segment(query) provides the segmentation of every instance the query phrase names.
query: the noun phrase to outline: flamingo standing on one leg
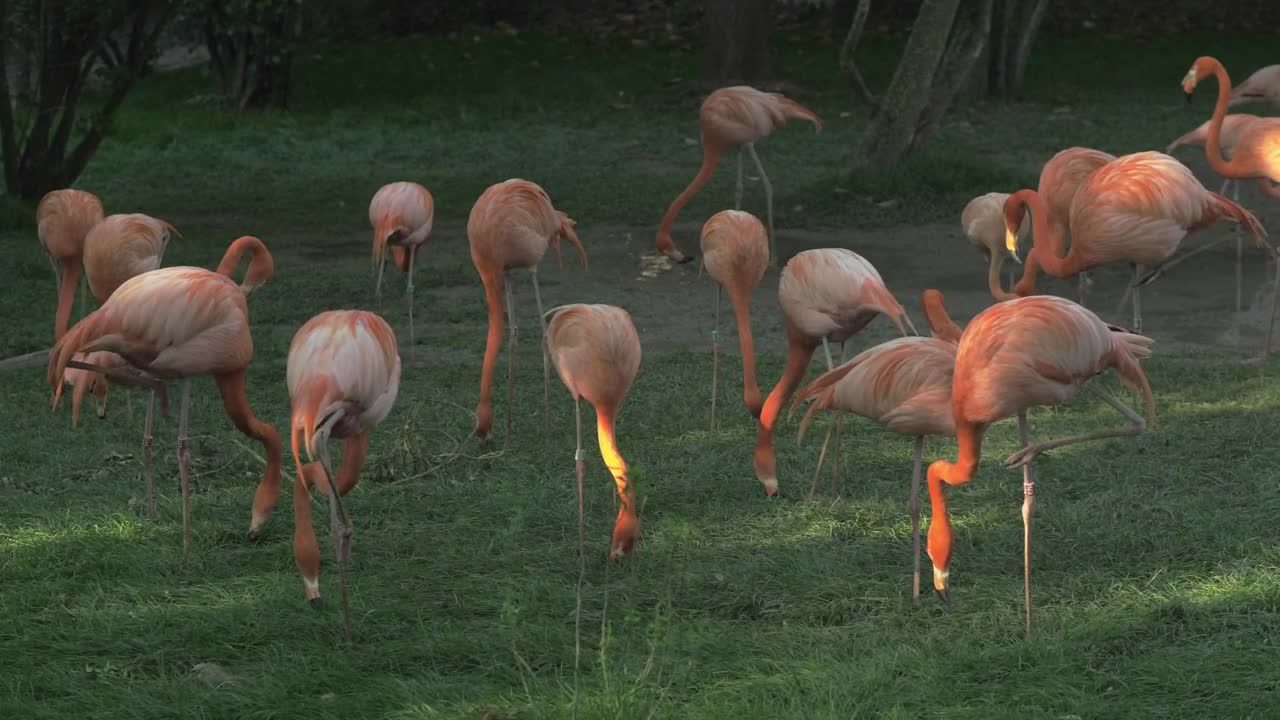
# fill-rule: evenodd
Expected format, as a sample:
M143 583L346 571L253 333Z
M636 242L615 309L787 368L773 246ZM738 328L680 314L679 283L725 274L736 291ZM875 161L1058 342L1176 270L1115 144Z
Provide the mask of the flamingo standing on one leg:
M740 209L743 191L742 154L744 148L750 154L763 183L766 195L769 251L769 266L775 266L778 260L774 233L772 187L754 147L755 142L766 137L792 119L810 121L819 132L822 126L821 119L812 111L780 94L764 92L748 86L734 86L715 90L705 99L700 108L701 141L703 148L703 161L698 173L686 188L673 201L662 218L656 240L657 251L681 263L692 261L677 248L671 236L672 225L681 210L710 180L724 151L732 147L738 147L738 170L734 209Z
M488 441L492 431L491 386L498 353L502 344L504 292L506 309L511 326L508 353L509 363L505 445L510 443L514 372L514 352L517 330L511 291L506 278L507 271L523 267L530 270L544 339L546 329L537 277L537 267L550 244L559 255L559 240L562 236L577 248L583 267L588 266L585 251L573 228L575 223L568 215L555 209L544 189L528 180L511 179L488 187L476 202L471 211L467 228L473 262L484 286L488 311L488 330L474 434L483 441ZM549 430L549 371L544 347L544 418Z
M94 195L83 190L63 189L49 192L40 200L36 211L37 233L42 247L54 269L58 293L54 338L55 342L61 338L68 326L77 285L83 283L82 266L86 237L93 226L102 221L104 216L101 201ZM83 287L81 287L80 313L84 311Z
M1074 195L1069 218L1072 240L1069 252L1064 257L1053 251L1055 244L1061 243L1061 229L1048 226L1045 199L1034 190L1024 189L1011 196L1005 207L1007 250L1016 257L1016 240L1012 231L1021 225L1027 206L1032 209L1034 253L1045 272L1061 279L1105 264L1123 262L1134 265L1133 324L1135 332L1142 331L1140 288L1186 257L1169 261L1189 233L1221 218L1245 224L1262 247L1265 231L1255 215L1223 196L1205 189L1187 167L1168 155L1156 152L1144 152L1120 157L1091 174ZM1021 294L1035 278L1025 276L1014 292ZM1142 266L1155 269L1142 278Z
M153 388L163 387L163 380L184 379L179 429L178 457L183 499L183 551L190 553L190 506L188 426L191 377L212 374L219 387L227 414L242 433L262 443L268 464L255 496L250 535L253 539L278 500L281 451L279 436L271 426L256 419L248 403L244 378L254 350L248 322L247 294L267 281L272 273L272 258L259 239L245 236L232 243L216 272L196 267L169 267L144 273L122 283L100 308L79 322L52 348L47 373L56 403L63 390L62 376L74 354L109 350L149 377ZM229 277L246 249L253 254L242 285L238 285ZM114 380L121 376L118 371L100 369L101 374Z
M377 274L375 296L380 299L380 290L388 247L394 257L395 263L406 275L406 289L411 361L414 356L415 349L413 314L414 274L416 254L430 234L433 225L434 203L431 193L422 185L411 182L396 182L382 186L375 194L369 208L369 220L374 229L373 246L373 261Z
M319 571L319 551L311 514L309 487L316 487L329 497L331 522L339 568L346 638L352 637L345 568L350 554L352 526L340 499L356 486L367 454L371 430L388 415L397 396L402 368L394 332L382 318L370 312L344 310L319 313L302 326L292 339L288 357L287 380L292 406L291 439L297 474L294 486L295 531L294 538L295 560L303 578L306 595L313 607L320 608ZM342 462L335 477L329 457L328 439L344 439ZM304 447L309 462L304 464L300 455Z
M129 279L160 267L171 235L177 234L176 229L165 221L142 214L113 214L105 218L91 229L85 240L84 268L90 290L99 305L104 304L117 288ZM148 518L155 520L154 491L152 472L152 430L155 396L153 391L148 397L144 426L144 472L147 496ZM105 396L107 379L98 374L94 384L102 383Z
M1051 296L1033 296L996 304L977 315L964 330L957 349L952 392L952 413L960 451L957 463L938 460L929 465L927 476L932 515L927 544L933 566L934 587L944 604L950 604L949 577L953 535L943 485L965 484L976 476L984 433L993 422L1017 415L1023 449L1007 458L1007 467L1024 467L1024 572L1027 632L1031 627L1030 549L1034 486L1031 464L1036 456L1050 449L1094 439L1137 436L1146 430L1146 420L1090 380L1107 369L1114 369L1123 382L1141 391L1150 423L1155 424L1155 411L1150 386L1138 360L1149 356L1152 340L1103 323L1095 314L1067 299ZM1083 386L1123 414L1133 425L1030 444L1026 412L1032 407L1067 403Z
M828 371L834 367L828 342L842 343L882 313L891 318L902 334L915 333L915 329L906 313L884 284L879 274L871 264L853 251L842 248L826 248L803 251L791 258L781 271L778 294L788 338L788 354L781 378L766 400L760 416L760 427L753 459L755 473L770 497L779 494L773 440L777 419L792 390L803 377L815 350L821 344L826 351ZM839 420L838 416L823 444L823 455Z
M1243 82L1233 88L1230 97L1230 106L1257 101L1265 101L1280 111L1280 64L1264 66L1253 73Z
M1100 168L1117 158L1112 155L1095 149L1080 147L1071 147L1058 152L1043 166L1038 183L1038 193L1046 200L1048 224L1053 230L1053 253L1059 256L1065 254L1071 204L1077 191L1084 181ZM1019 295L1026 295L1034 292L1034 281L1039 268L1038 257L1028 256L1022 278L1011 294L998 295L996 300L1007 300ZM1078 292L1081 304L1085 301L1086 290L1091 283L1087 271L1081 271L1078 281Z
M750 317L751 294L762 278L767 266L769 250L764 227L755 216L740 210L725 210L711 217L702 228L701 246L704 265L716 283L715 324L712 336L713 360L711 415L711 430L717 427L717 397L720 303L722 289L727 290L735 313L742 356L743 370L744 403L751 414L758 419L764 402L755 377L755 362Z
M972 246L984 255L988 263L988 281L989 291L996 300L1003 300L1009 297L1001 286L1001 272L1006 256L1004 230L1003 207L1010 195L1006 193L990 192L975 198L968 203L962 212L961 225L966 237ZM1031 226L1025 219L1018 232L1018 241L1026 238Z
M1260 118L1256 115L1240 113L1224 116L1220 134L1223 156L1229 156L1233 153L1241 131L1247 126ZM1204 146L1208 139L1210 120L1173 141L1166 149L1164 153L1171 155L1177 148L1185 145ZM1236 239L1236 311L1240 312L1243 305L1243 237L1239 232L1239 226L1235 225L1232 229ZM1232 189L1231 197L1234 202L1239 203L1239 182L1233 178L1224 178L1223 184L1218 192L1226 197L1228 186Z
M816 412L830 409L852 412L877 422L893 433L914 437L914 459L911 496L909 506L912 518L914 558L912 595L914 604L920 602L920 507L918 498L925 436L951 436L955 435L951 409L952 381L960 330L946 317L942 294L935 290L925 290L922 303L936 337L906 337L894 339L868 349L849 361L822 375L796 393L791 412L806 400L814 400L800 423L798 441L802 441L805 431ZM809 498L816 494L816 477Z

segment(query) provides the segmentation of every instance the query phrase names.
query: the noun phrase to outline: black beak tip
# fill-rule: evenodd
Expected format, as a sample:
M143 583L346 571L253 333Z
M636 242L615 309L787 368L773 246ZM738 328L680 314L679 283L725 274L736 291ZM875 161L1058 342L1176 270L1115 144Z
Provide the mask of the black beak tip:
M950 593L948 589L934 589L939 599L945 609L950 610L952 606L952 603Z
M1186 102L1189 106L1192 103L1193 95L1191 92L1186 92L1184 91Z
M692 262L695 258L695 256L689 255L685 256L683 260L680 260L678 264L686 264Z
M322 597L316 597L309 600L311 607L315 610L321 610L323 606Z
M247 537L249 541L256 542L259 538L260 534L257 529L252 529L247 532Z

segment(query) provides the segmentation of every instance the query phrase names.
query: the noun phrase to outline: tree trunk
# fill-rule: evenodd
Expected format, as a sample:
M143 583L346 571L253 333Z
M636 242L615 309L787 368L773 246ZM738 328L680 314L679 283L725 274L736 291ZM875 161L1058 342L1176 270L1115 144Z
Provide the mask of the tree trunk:
M705 41L702 79L709 87L721 87L738 84L761 85L770 83L774 77L769 41L773 27L772 0L706 0Z
M1043 20L1049 0L995 0L987 65L986 90L989 94L1007 97L1016 94L1021 87L1032 44Z
M990 31L992 0L967 0L964 11L960 11L961 0L923 0L915 23L888 90L878 103L870 125L864 135L861 150L863 161L876 168L886 171L926 142L938 128L942 118L954 101L983 51Z

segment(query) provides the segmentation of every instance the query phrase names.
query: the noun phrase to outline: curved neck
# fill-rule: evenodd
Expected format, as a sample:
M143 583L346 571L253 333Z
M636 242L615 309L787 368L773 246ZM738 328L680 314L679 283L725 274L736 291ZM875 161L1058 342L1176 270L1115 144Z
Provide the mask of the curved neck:
M998 301L1003 301L1012 299L1016 296L1004 291L1001 280L1001 272L1004 261L1004 256L1002 252L996 252L991 254L989 265L988 278L988 282L989 290L994 299Z
M922 304L926 319L935 337L952 342L959 342L963 331L950 317L945 307L943 295L935 290L929 290L924 293Z
M702 164L697 174L685 189L674 199L661 220L659 231L659 237L669 237L672 225L680 212L690 199L703 189L710 180L717 166L721 153L720 146L704 144L704 155Z
M588 267L588 259L583 246L574 228L576 223L566 214L560 211L555 211L559 222L559 235L575 247L579 256L584 269ZM559 254L559 247L557 242L557 254Z
M233 278L233 274L239 263L241 256L247 251L251 253L251 259L240 287L246 295L268 282L273 273L273 259L266 247L259 239L251 236L243 236L235 241L229 246L216 271L229 278Z
M634 490L626 477L628 468L617 446L614 418L615 408L597 408L597 438L602 459L615 482L623 509L633 513L635 509L635 499Z
M1234 159L1230 162L1225 160L1221 152L1220 135L1230 98L1231 88L1231 81L1224 67L1217 60L1212 60L1210 65L1218 83L1218 97L1208 130L1208 137L1205 147L1207 160L1211 168L1220 175L1229 176L1234 172L1238 165L1238 160Z
M1010 200L1021 204L1031 212L1033 224L1033 251L1036 255L1037 262L1047 273L1056 277L1070 277L1078 272L1080 242L1072 243L1070 251L1066 256L1057 256L1055 249L1065 247L1065 241L1059 236L1061 229L1049 223L1047 206L1038 192L1030 189L1024 189L1014 194Z

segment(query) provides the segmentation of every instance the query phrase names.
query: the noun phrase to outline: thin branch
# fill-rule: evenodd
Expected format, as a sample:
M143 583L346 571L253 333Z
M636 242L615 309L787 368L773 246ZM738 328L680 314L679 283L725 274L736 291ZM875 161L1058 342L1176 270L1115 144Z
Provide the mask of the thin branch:
M856 64L854 56L862 34L870 7L870 0L858 0L850 28L842 44L839 55L839 64L848 77L854 90L867 108L870 115L879 112L879 103L877 99L867 86Z

